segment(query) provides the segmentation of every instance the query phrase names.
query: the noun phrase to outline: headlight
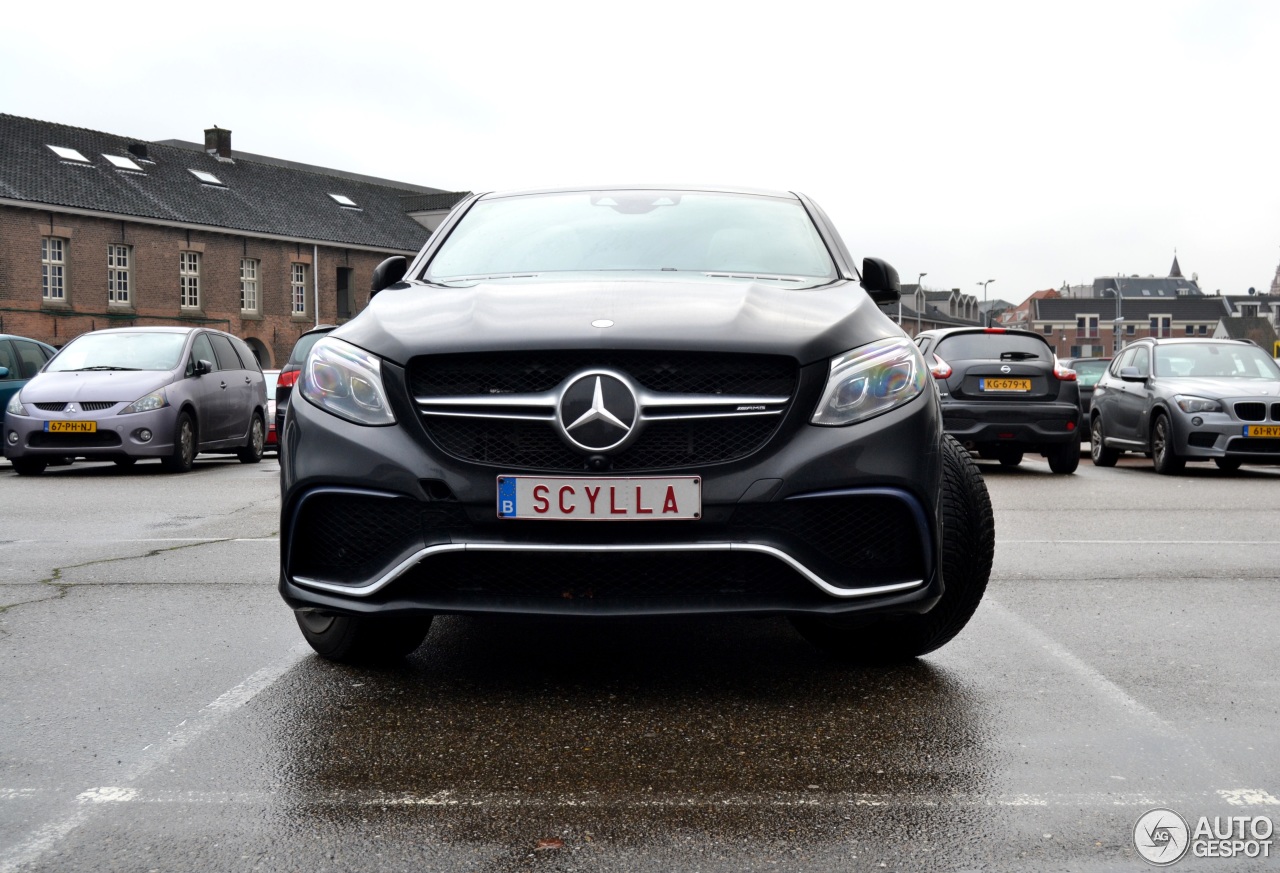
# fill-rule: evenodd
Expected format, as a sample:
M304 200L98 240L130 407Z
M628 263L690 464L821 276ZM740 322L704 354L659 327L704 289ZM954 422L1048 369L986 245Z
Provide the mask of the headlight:
M296 389L309 401L334 415L357 424L376 426L390 425L395 423L383 386L380 373L380 360L375 356L346 342L329 336L316 343L304 364Z
M1223 407L1219 401L1210 399L1187 395L1175 395L1174 401L1183 412L1192 413L1221 412Z
M914 343L904 337L878 341L835 357L831 360L828 381L821 401L811 419L812 424L830 426L848 425L883 413L911 401L924 390L926 383L926 370L923 359Z
M118 414L125 414L151 411L163 408L168 406L167 397L163 389L160 389L145 396L137 400L123 410Z
M20 401L19 396L19 392L15 391L8 403L6 408L6 412L11 415L26 416L28 415L24 405Z

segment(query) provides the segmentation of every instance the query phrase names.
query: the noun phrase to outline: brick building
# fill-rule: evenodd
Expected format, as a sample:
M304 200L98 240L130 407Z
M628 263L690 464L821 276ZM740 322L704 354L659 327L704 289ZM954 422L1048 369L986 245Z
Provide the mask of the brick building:
M27 336L59 346L82 332L106 327L170 324L209 324L244 338L266 368L282 364L300 333L317 323L342 323L367 304L372 270L386 256L415 254L441 217L463 195L231 150L231 131L211 127L203 144L173 140L154 142L0 114L0 332Z

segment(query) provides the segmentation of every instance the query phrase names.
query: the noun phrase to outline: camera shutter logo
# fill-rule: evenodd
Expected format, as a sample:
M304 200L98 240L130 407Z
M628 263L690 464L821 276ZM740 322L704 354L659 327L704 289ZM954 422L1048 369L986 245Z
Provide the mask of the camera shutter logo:
M1135 825L1133 836L1135 847L1143 859L1155 866L1169 866L1182 859L1188 850L1190 839L1190 830L1185 820L1173 810L1157 808L1144 814Z

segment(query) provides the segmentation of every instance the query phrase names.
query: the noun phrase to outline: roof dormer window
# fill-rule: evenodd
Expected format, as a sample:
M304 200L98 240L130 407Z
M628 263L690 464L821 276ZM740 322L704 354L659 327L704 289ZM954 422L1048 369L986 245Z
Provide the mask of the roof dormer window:
M78 151L71 148L48 145L48 147L63 160L66 161L84 164L90 164L89 160Z
M118 169L129 170L139 172L143 172L142 167L129 158L121 156L106 154L102 156Z
M357 209L361 208L351 198L343 194L329 193L329 196L337 203L344 208Z

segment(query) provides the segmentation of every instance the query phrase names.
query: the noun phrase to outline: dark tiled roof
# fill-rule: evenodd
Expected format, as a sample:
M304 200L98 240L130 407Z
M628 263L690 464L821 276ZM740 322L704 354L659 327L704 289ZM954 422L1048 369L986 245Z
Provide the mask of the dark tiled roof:
M1153 314L1169 315L1173 320L1214 323L1228 314L1222 297L1188 296L1172 298L1143 298L1131 299L1126 294L1120 312L1128 320L1146 320ZM1033 320L1064 321L1074 320L1078 314L1096 314L1103 320L1113 320L1116 315L1116 300L1112 297L1100 298L1066 298L1034 300Z
M1265 317L1229 317L1222 319L1222 325L1228 337L1238 339L1248 339L1253 341L1263 348L1269 351L1274 347L1277 337L1274 327Z
M1257 305L1259 313L1265 313L1280 309L1280 297L1268 295L1226 295L1226 299L1230 301L1233 311L1238 312L1242 305Z
M1127 276L1095 278L1093 284L1093 294L1096 298L1113 294L1118 281L1123 296L1127 301L1131 298L1160 297L1201 296L1203 292L1195 280L1189 280L1182 277Z
M409 195L401 198L401 205L406 212L425 211L441 211L448 210L470 194L470 192L445 192L440 193Z
M221 160L202 151L159 143L146 143L147 163L128 151L141 140L0 113L0 198L43 206L75 208L114 215L286 237L302 241L417 252L430 233L405 213L401 197L435 191L414 185L401 188L345 175L327 175L319 168L304 169L286 162L260 162L244 157ZM73 148L90 161L85 165L60 159L49 146ZM143 172L116 169L103 154L130 158L142 166ZM226 187L203 184L191 173L192 169L214 174ZM343 208L330 197L330 193L348 196L359 208Z

